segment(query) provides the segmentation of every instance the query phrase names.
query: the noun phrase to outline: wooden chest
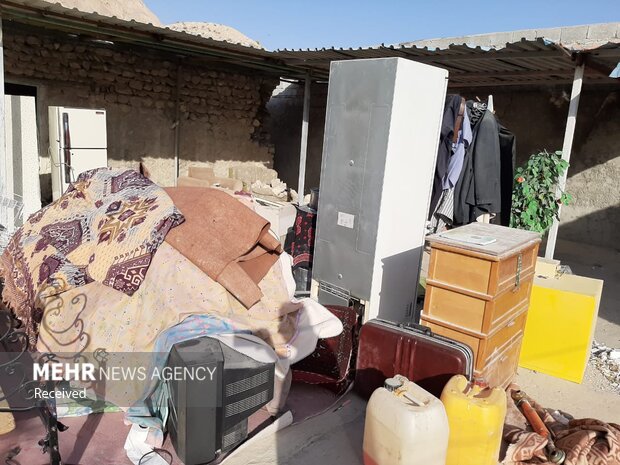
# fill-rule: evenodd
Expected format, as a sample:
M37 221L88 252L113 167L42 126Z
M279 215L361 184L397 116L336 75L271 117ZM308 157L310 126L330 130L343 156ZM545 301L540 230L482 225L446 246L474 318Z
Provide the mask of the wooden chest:
M491 386L507 387L516 372L532 286L540 238L539 234L490 224L474 223L447 232L430 236L431 254L422 322L436 333L465 343L473 349L475 360L474 378ZM487 242L485 238L494 240L486 245L467 241Z

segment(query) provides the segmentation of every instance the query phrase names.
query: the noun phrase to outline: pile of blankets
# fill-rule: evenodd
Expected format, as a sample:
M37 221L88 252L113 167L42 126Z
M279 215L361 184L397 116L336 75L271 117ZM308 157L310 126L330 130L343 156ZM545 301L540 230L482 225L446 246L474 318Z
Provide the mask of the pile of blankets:
M46 287L48 295L57 294L95 282L108 286L130 296L141 286L155 253L170 229L183 221L183 217L171 200L160 188L138 173L130 170L121 172L105 169L83 172L62 197L33 215L15 233L0 259L0 274L4 281L3 300L24 324L32 348L36 344L38 330L43 314L42 308L36 304L40 291Z
M82 173L62 197L30 217L16 233L0 259L0 276L4 281L3 301L25 325L32 351L79 354L103 349L109 352L152 352L157 346L157 340L166 330L185 322L184 329L199 335L203 333L201 315L219 319L216 326L228 328L228 332L251 333L261 339L281 359L281 377L286 375L289 365L312 353L319 338L332 337L342 332L342 325L329 311L310 299L295 300L291 258L282 251L279 241L270 234L270 223L230 193L211 188L185 187L163 189L136 171L103 168Z

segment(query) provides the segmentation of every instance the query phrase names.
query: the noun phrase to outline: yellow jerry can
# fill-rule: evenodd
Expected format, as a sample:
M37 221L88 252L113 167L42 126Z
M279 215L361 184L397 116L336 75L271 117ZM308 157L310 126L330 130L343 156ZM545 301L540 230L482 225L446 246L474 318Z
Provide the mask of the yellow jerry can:
M470 384L464 376L458 375L452 377L443 390L441 397L448 419L450 432L449 437L446 465L497 465L507 405L505 392L501 388L486 389Z

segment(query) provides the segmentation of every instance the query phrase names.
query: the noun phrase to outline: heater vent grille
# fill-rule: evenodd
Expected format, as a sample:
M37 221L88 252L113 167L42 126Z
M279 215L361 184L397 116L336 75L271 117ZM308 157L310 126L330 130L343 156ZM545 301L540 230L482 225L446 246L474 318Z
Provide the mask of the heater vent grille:
M268 391L266 390L258 393L252 396L227 405L225 407L225 417L227 418L241 413L252 409L262 404L266 403L270 400Z
M264 371L250 377L231 383L226 386L226 397L230 397L238 394L255 388L259 386L268 382L269 378L269 371Z
M247 434L247 421L242 421L236 425L226 432L222 439L222 450L225 451L241 442L246 438Z
M350 300L350 292L345 289L339 287L329 283L322 281L319 284L320 290L331 294L345 300Z

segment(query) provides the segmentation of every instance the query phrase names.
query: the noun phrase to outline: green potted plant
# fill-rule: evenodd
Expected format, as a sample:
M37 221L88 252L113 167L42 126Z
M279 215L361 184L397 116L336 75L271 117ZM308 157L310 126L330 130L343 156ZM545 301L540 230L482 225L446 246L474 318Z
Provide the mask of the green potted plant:
M561 191L558 198L558 183L559 179L567 169L569 165L567 161L563 160L561 151L550 152L544 151L532 154L524 165L516 169L513 187L510 227L534 231L544 234L550 229L555 218L559 219L558 212L561 204L568 205L573 199L567 192Z

